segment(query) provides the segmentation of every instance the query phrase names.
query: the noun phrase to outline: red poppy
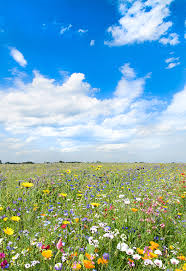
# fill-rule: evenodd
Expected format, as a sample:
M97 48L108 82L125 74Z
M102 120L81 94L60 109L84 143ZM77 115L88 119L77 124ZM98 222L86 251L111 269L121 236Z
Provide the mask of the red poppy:
M43 249L48 250L50 247L50 245L44 246L46 245L42 245L41 249Z
M67 227L67 224L64 224L60 227L64 229Z

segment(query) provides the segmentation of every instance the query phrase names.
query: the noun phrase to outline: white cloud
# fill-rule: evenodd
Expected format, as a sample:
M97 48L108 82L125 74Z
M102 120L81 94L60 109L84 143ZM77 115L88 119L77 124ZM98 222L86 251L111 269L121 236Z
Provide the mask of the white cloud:
M94 46L95 44L95 40L91 40L90 42L90 46Z
M78 29L78 33L83 34L88 32L88 30L86 29Z
M129 63L127 63L123 65L120 69L123 75L127 78L132 79L136 77L136 76L135 72L133 68L131 68Z
M179 60L179 57L172 57L167 59L166 58L165 62L168 63L174 62Z
M9 141L2 137L0 146L2 158L12 160L18 159L15 155L15 150L20 160L75 160L92 160L119 161L123 156L130 160L144 160L153 161L158 158L166 161L178 159L184 157L182 153L183 148L178 152L179 147L184 144L184 138L183 134L186 130L186 89L176 93L171 101L168 105L157 99L144 99L142 96L145 88L146 76L139 78L133 68L127 63L120 67L121 77L113 93L113 97L109 99L98 99L95 95L96 91L85 79L85 75L81 73L74 73L66 77L65 81L60 84L53 79L46 78L38 72L34 72L34 77L32 81L25 83L22 77L16 79L12 87L1 88L0 93L1 106L0 109L0 121L1 125L9 135ZM175 138L174 147L169 149L173 138ZM32 149L37 151L32 153Z
M10 48L10 54L13 58L20 66L25 67L27 64L27 62L24 57L22 53L15 48Z
M145 78L140 78L136 79L135 80L136 76L134 69L130 67L129 63L128 63L124 65L120 68L120 69L123 75L116 88L115 95L118 97L126 98L131 100L135 98L140 96L143 92L145 82Z
M163 37L158 41L161 43L165 45L169 44L171 45L175 45L179 43L179 38L177 34L176 33L172 33L167 37Z
M170 34L168 38L165 36L172 25L172 22L166 20L170 15L170 11L169 9L170 5L173 0L148 0L144 1L140 0L130 1L125 1L120 1L119 10L122 16L119 21L117 25L110 26L107 30L112 37L112 41L105 41L105 44L112 46L121 46L127 44L135 43L139 43L147 41L152 41L159 40L161 43L174 45L178 43L178 35L175 33Z
M179 65L180 65L179 59L181 58L178 57L172 57L165 60L166 63L170 63L169 64L166 68L167 69L171 69Z
M169 63L169 65L165 68L167 69L171 69L181 64L179 63L181 62L176 62L174 63Z
M66 27L61 27L60 32L61 36L62 35L66 32L70 30L72 28L72 24L70 24Z

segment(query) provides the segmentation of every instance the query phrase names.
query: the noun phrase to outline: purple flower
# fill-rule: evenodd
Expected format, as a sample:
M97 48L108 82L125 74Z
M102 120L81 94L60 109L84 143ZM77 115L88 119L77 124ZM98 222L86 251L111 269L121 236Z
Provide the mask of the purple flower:
M57 264L56 263L54 267L55 269L56 270L62 270L62 263L58 263Z
M104 253L103 255L103 259L108 260L109 260L109 253Z

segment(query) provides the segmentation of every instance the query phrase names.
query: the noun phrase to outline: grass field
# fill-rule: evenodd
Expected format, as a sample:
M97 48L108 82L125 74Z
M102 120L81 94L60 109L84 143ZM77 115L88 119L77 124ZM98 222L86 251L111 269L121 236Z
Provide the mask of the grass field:
M186 270L186 264L185 219L184 214L185 210L186 164L99 164L57 164L11 165L0 165L0 265L2 269L15 270L39 270L43 271L52 270L110 270L114 271L125 270Z

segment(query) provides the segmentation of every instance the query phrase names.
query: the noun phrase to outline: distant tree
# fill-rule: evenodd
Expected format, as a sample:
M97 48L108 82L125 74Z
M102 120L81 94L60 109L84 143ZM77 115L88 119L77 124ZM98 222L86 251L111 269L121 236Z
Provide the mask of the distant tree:
M0 159L0 164L2 164L2 161Z

